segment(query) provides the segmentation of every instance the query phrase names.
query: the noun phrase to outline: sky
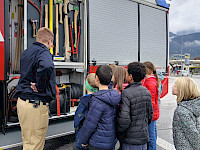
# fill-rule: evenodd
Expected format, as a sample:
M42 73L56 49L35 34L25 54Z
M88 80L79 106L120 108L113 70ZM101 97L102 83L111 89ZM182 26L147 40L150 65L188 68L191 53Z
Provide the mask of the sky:
M196 32L200 32L200 0L171 0L170 5L169 20L169 24L170 32L177 34L177 32L188 31L189 33ZM165 0L168 1L170 0Z

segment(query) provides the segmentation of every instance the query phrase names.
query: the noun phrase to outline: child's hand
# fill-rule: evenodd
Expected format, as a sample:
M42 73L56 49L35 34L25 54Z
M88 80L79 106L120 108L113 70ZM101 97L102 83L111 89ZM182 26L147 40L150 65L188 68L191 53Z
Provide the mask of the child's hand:
M89 144L84 145L83 143L82 146L83 147L87 147L88 145Z

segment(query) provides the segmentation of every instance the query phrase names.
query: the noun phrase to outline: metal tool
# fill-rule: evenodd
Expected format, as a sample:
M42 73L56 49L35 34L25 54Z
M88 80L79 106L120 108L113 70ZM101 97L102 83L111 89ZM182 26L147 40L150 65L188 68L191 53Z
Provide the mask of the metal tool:
M64 23L65 37L65 42L64 46L65 50L65 57L66 61L69 61L70 59L69 44L69 31L68 16L67 8L69 1L70 0L64 0Z
M33 35L31 36L36 37L37 35L37 26L38 20L36 20L30 19L30 23L32 24L33 30Z
M45 27L48 28L48 6L49 5L45 4Z

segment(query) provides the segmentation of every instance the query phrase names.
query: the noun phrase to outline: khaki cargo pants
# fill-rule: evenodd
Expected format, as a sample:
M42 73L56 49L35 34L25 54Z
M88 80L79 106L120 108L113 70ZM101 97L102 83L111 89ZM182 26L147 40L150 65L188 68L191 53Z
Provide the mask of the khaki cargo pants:
M48 106L41 104L37 107L39 108L34 108L32 103L28 103L30 102L27 100L25 101L18 98L17 105L17 111L20 124L21 128L21 132L23 144L23 150L43 150L45 142L45 139L48 127L49 120L48 111Z

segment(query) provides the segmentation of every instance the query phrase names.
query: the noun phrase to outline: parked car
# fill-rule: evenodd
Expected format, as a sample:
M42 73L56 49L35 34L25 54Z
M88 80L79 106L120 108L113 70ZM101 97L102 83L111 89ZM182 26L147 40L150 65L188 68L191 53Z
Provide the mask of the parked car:
M188 72L189 71L183 70L179 70L179 71L178 75L181 76L191 76L193 75Z

